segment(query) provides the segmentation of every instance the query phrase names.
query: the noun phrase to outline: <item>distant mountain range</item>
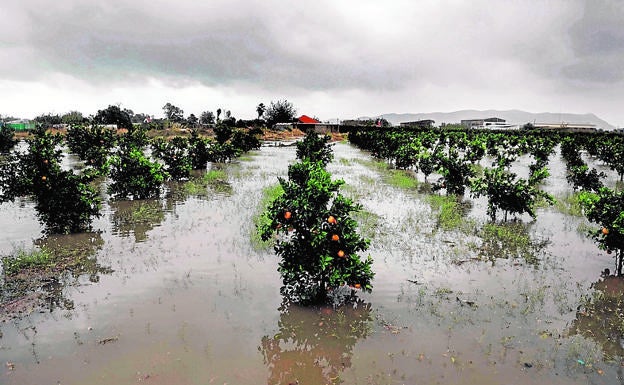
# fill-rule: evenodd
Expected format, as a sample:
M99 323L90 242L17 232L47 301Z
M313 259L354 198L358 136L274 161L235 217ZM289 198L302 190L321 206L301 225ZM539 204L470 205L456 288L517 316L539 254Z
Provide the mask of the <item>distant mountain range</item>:
M375 119L381 116L394 125L398 125L402 122L406 122L422 120L434 120L437 127L442 123L460 123L461 120L486 118L495 117L505 119L507 123L523 125L523 124L536 122L541 123L588 123L595 124L597 128L607 130L613 130L617 128L593 114L551 113L550 112L534 113L517 110L460 110L462 111L448 112L416 113L389 113L374 117L362 117L357 119Z

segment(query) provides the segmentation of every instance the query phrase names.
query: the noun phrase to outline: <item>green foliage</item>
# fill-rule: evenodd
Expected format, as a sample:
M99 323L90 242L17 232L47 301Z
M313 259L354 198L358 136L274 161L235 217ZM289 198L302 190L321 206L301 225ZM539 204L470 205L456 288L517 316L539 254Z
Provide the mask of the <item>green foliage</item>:
M280 178L280 183L285 192L269 206L266 215L272 220L259 228L262 240L267 240L277 233L275 249L277 255L281 257L279 268L283 281L282 293L286 298L303 303L323 301L327 298L328 292L341 286L348 285L368 291L372 289L371 281L374 274L371 270L372 258L361 260L357 253L368 249L368 241L360 237L356 230L357 224L350 215L361 208L337 192L344 181L332 181L331 176L324 168L321 162L315 162L305 159L288 167L288 180Z
M624 191L617 192L606 187L602 187L596 193L586 192L581 192L580 199L585 215L589 221L598 224L600 228L593 230L590 234L600 248L610 253L614 251L617 265L617 274L622 276L622 258L624 250Z
M174 180L181 180L189 178L192 167L192 160L189 154L189 141L187 138L179 137L175 137L168 141L160 137L152 142L152 152L154 156L164 162L164 171Z
M621 181L623 180L624 176L624 136L620 135L611 135L603 137L602 142L598 145L597 156L608 165L610 169L616 171Z
M275 102L271 101L269 107L265 108L264 115L268 127L271 127L277 123L288 123L292 122L295 117L296 113L296 108L295 110L294 105L286 100L279 100Z
M144 199L152 198L158 196L161 186L168 175L160 164L152 161L146 157L141 147L136 145L144 140L139 136L136 136L129 132L125 135L121 139L118 151L109 159L111 183L109 186L109 193L117 198Z
M218 144L222 145L226 143L231 138L233 134L233 128L222 123L218 123L214 129L215 138Z
M247 152L252 150L256 150L260 148L261 144L259 137L262 135L262 130L259 128L252 128L250 129L240 129L234 130L231 138L231 142L234 147L238 149L242 152Z
M580 189L584 190L597 192L603 186L602 179L606 178L606 174L603 172L598 172L595 168L590 169L586 164L582 163L581 165L568 167L568 173L566 176L567 181L573 186L574 190Z
M168 102L162 108L164 112L166 119L170 121L171 122L177 123L181 123L185 120L183 116L184 112L180 107L175 106Z
M445 230L449 230L456 229L467 223L464 219L462 214L463 210L456 196L443 196L434 194L427 196L427 200L434 211L437 211L438 223L439 227Z
M471 188L474 197L485 196L488 198L488 206L487 213L493 222L496 218L496 214L497 210L503 210L506 222L508 213L513 215L527 213L534 219L536 218L535 207L539 199L543 199L550 204L554 204L554 198L537 187L540 181L549 176L546 168L536 171L532 177L528 180L517 178L516 174L507 170L501 166L493 168L485 168L483 177L474 179Z
M333 181L324 166L333 158L330 147L327 143L330 139L311 132L298 145L297 154L301 161L289 166L287 179L279 178L281 190L258 220L258 229L262 240L266 241L275 238L275 251L281 259L279 266L284 285L281 290L286 299L302 303L322 302L328 298L328 294L341 287L347 285L353 288L368 291L372 290L371 280L375 274L371 271L372 261L370 256L364 260L360 259L358 252L367 250L369 242L357 233L357 223L351 216L362 208L338 192L341 186L345 183L341 180Z
M296 155L298 159L302 159L306 158L313 162L320 162L324 167L333 160L333 151L329 142L332 138L328 135L319 135L312 130L309 130L303 140L297 142L296 145L297 148Z
M253 220L256 229L266 228L271 226L272 219L268 210L270 204L279 198L284 192L284 191L281 184L270 186L263 189L259 205L262 211L255 216ZM262 239L259 231L254 231L252 235L252 243L257 250L266 249L274 245L274 238L268 238L264 240Z
M41 125L33 133L33 137L28 139L29 150L24 153L15 153L8 156L0 166L0 202L11 201L20 196L32 196L36 202L35 209L40 220L46 227L46 231L50 233L71 233L83 231L89 228L93 216L99 216L100 199L97 192L90 184L97 174L92 168L88 168L81 174L75 174L71 171L61 169L60 163L62 155L59 146L62 140L61 136L47 133Z
M117 125L117 128L124 128L129 130L133 127L130 115L125 111L118 106L111 105L103 110L99 110L96 114L93 119L94 123L102 125L107 125L112 124Z
M112 150L116 143L117 137L115 130L97 125L88 126L78 125L72 125L67 131L65 138L67 144L71 152L77 155L80 159L100 170L103 174L107 172L106 167L108 158Z
M413 189L418 187L418 180L413 176L408 174L408 172L401 170L390 170L390 175L388 179L388 183L394 186L398 187L402 189Z
M17 141L14 137L15 129L0 122L0 153L7 152L13 148Z
M439 171L442 176L442 179L434 185L434 190L441 189L446 189L447 194L462 196L470 182L470 178L474 176L473 170L470 166L454 147L449 147L447 154L440 154L438 159L440 167Z
M48 251L44 249L36 250L30 252L26 252L22 250L17 253L17 255L9 257L2 257L1 261L4 275L9 276L15 276L24 270L47 266L51 264L53 260L53 255Z
M88 120L83 117L83 116L81 112L77 111L71 111L67 113L66 113L61 116L61 119L63 124L72 125L82 125Z

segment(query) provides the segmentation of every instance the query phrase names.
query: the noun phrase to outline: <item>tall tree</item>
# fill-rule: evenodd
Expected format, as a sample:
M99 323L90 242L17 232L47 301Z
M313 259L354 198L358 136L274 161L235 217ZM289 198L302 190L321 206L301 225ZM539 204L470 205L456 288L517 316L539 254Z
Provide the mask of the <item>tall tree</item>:
M115 124L119 128L132 129L132 124L130 116L126 111L121 110L119 106L111 105L109 107L103 110L98 110L97 114L94 117L94 123L99 124Z
M276 102L271 101L270 106L266 109L265 113L265 117L267 121L267 125L270 127L277 123L287 123L292 122L296 114L296 110L291 102L289 102L286 100L279 100Z
M216 111L217 115L216 118L217 122L219 122L221 113L222 112L221 108L218 108Z
M266 111L266 107L263 103L259 103L257 107L256 106L256 111L258 115L258 119L262 119L261 118L265 112Z
M184 121L184 117L183 116L184 111L180 108L171 104L172 103L166 103L162 108L164 112L166 119L167 119L172 122L177 123Z
M82 124L85 120L81 112L77 111L70 111L62 116L61 119L63 124L74 125Z
M198 122L198 118L193 114L192 113L188 116L187 121L187 122L189 126L194 127L196 126Z
M200 118L200 124L205 125L214 124L215 122L215 116L213 112L209 111L205 111L201 113Z

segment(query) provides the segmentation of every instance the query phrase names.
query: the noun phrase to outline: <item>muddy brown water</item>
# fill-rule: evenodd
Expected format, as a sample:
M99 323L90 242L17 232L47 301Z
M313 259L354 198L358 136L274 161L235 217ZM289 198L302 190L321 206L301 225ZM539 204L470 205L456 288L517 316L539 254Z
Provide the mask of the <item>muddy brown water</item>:
M602 269L613 266L612 257L601 251L582 233L589 223L551 208L539 209L537 222L524 217L513 231L531 237L530 245L509 251L505 245L489 248L477 234L439 230L425 195L392 187L370 163L369 155L345 143L337 143L330 173L346 182L343 192L362 203L367 214L359 218L370 240L375 274L373 294L360 295L357 303L337 308L282 306L277 260L272 251L254 249L250 236L262 189L275 184L296 156L294 147L266 146L236 162L221 166L228 176L228 189L208 187L204 195L189 195L179 186L171 185L159 200L104 203L103 216L94 222L94 233L44 239L29 200L0 205L0 255L4 255L45 242L85 252L91 266L33 294L44 299L42 307L27 298L10 304L0 325L0 384L293 384L547 384L623 384L621 329L607 308L618 307L619 302L600 295L589 307L583 305L601 289L618 297L619 289L599 276ZM554 155L546 188L556 194L569 192L562 162ZM470 200L465 221L485 222L485 200ZM7 311L22 310L20 317L6 317ZM524 256L529 254L536 263L528 263ZM67 165L77 164L68 156Z

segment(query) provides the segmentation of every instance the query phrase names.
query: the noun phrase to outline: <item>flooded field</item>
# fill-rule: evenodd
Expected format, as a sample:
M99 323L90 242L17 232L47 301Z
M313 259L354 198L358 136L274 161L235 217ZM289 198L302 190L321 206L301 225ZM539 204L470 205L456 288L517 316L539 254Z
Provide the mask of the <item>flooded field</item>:
M295 157L295 147L265 146L229 164L219 166L227 178L198 192L181 184L169 185L160 200L104 203L103 216L94 222L94 233L44 238L31 202L25 200L0 206L0 256L43 245L68 251L76 263L62 276L43 277L27 296L2 299L7 304L0 314L0 384L293 384L593 384L624 384L624 329L620 279L600 276L605 267L613 269L613 257L600 249L584 234L590 222L556 206L539 209L536 222L527 217L487 231L486 201L466 196L461 226L445 230L440 227L425 182L412 189L398 188L388 181L392 174L371 160L370 155L344 143L336 143L329 172L347 182L342 191L364 206L357 219L365 236L370 238L375 275L373 294L362 294L356 303L336 308L283 306L279 291L281 283L273 250L259 248L252 235L263 189L275 185ZM549 164L551 175L545 188L563 202L571 190L565 179L565 166L556 154Z

